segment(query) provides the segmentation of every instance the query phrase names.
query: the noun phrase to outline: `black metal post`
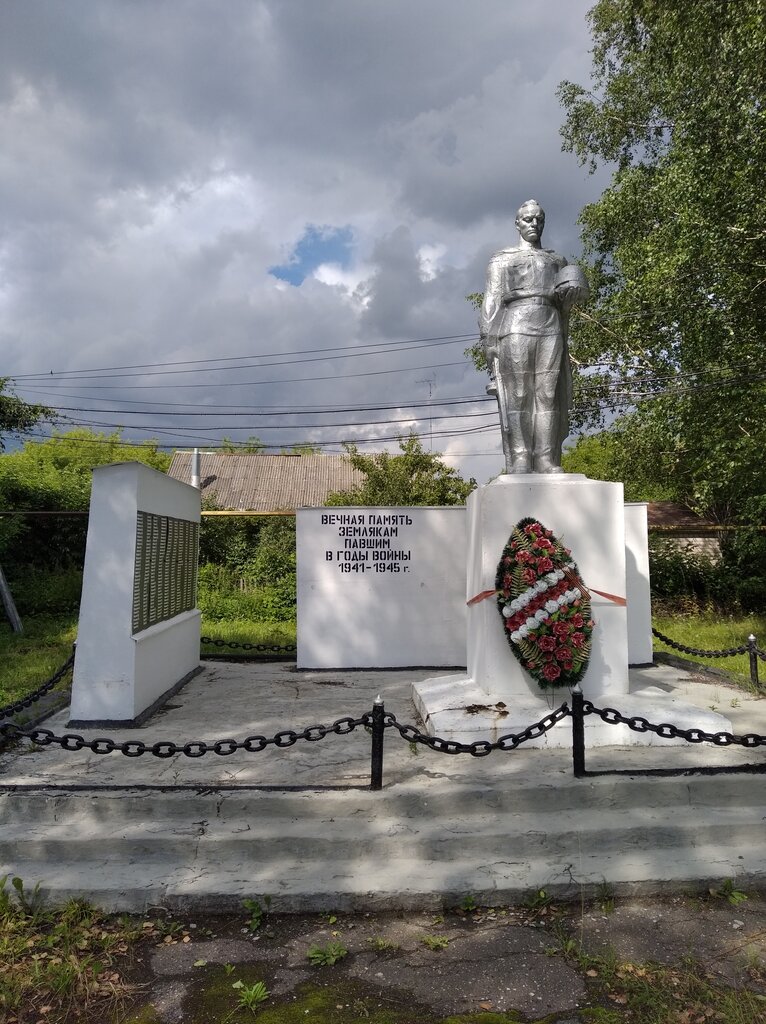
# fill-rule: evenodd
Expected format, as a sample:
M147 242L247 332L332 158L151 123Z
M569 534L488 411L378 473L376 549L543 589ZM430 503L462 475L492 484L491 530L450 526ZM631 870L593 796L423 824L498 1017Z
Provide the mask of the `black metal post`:
M751 633L748 638L747 645L749 650L750 672L751 681L757 690L759 688L758 657L756 650L757 646L756 637Z
M375 791L381 791L383 784L383 749L385 728L384 723L384 702L379 694L373 703L372 716L371 759L371 777L370 790Z
M573 765L574 776L579 779L586 775L585 765L584 720L584 695L578 683L571 690L572 705L571 709L572 719Z

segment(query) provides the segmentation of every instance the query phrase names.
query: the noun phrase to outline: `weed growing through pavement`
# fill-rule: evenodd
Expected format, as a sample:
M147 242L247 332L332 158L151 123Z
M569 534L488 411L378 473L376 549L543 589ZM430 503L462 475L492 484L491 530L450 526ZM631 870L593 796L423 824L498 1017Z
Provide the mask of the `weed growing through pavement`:
M733 906L737 906L744 902L749 898L745 892L736 888L733 879L726 879L718 889L712 888L709 891L712 896L725 899Z
M401 948L396 942L382 937L372 937L367 940L369 945L377 952L384 953L397 951Z
M307 957L313 966L318 966L333 965L345 957L348 953L348 949L340 943L330 943L323 947L318 946L311 947L307 953Z
M421 938L422 944L432 951L442 950L448 946L450 941L448 937L435 935L426 935Z
M475 898L472 894L466 894L462 899L459 905L459 909L467 913L468 913L477 909L478 905Z
M270 994L264 982L259 981L247 986L241 980L233 983L232 988L238 991L238 1000L237 1009L246 1009L250 1011L254 1014L259 1006L269 998Z
M545 953L550 956L561 954L568 958L579 958L581 950L581 943L567 932L565 926L560 922L554 922L552 926L552 932L557 942L557 946L546 947Z
M531 893L523 900L523 904L529 913L532 919L539 916L545 916L548 914L553 898L543 887L535 890Z
M251 932L255 932L259 930L263 923L264 919L268 914L271 901L271 896L263 896L263 906L258 900L252 899L247 899L243 900L243 907L248 911L250 918L248 922L248 926Z
M14 875L11 879L11 885L15 891L15 897L19 907L27 917L34 919L42 909L42 900L40 896L40 882L37 883L31 893L26 890L22 879ZM4 875L0 880L0 889L10 901L10 894L5 891L8 875Z
M615 906L615 890L613 885L604 879L597 887L597 898L601 911L605 914L609 914L613 913Z

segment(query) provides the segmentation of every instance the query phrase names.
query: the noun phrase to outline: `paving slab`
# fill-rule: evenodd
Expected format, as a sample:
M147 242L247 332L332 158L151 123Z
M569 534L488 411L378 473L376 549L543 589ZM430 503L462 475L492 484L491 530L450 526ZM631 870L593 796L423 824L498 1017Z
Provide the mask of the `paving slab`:
M495 1013L489 1020L522 1020L550 1024L580 1024L597 1019L634 1021L633 1008L620 992L619 975L604 985L602 965L614 964L619 973L658 964L693 975L709 985L755 993L753 1024L763 1021L765 949L754 942L766 932L766 908L758 891L750 891L748 900L733 908L722 895L691 899L675 896L622 900L611 903L483 908L427 913L309 915L298 917L268 916L255 934L240 926L246 918L207 918L203 924L216 931L216 938L203 938L203 929L185 931L192 941L166 940L147 955L142 996L124 1020L169 1024L221 1020L236 998L225 993L238 978L263 980L271 995L263 1010L281 1006L297 1009L296 1017L316 1018L318 996L326 1006L319 1019L345 1022L365 1019L440 1024L453 1015ZM310 949L325 948L333 941L346 952L331 966L311 967L307 955ZM224 992L220 1018L211 1011L214 992ZM567 934L574 938L569 952L563 947ZM742 930L735 926L739 915L747 918ZM581 948L589 959L578 959Z

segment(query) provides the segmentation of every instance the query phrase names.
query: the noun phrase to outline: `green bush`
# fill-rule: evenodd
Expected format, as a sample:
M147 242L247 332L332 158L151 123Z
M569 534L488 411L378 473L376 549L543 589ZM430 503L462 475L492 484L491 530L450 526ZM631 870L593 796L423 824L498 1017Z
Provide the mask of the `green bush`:
M738 605L746 612L761 611L766 605L766 534L763 529L766 519L766 496L761 495L752 498L745 502L741 511L741 519L744 524L740 529L726 533L722 542L723 557L728 573L729 586Z
M296 586L295 517L287 515L255 517L204 517L200 541L199 604L205 619L215 621L246 618L271 622L291 622L295 620Z
M727 584L729 573L724 564L694 550L690 543L683 543L664 537L651 537L649 544L650 578L652 597L660 599L687 599L699 607L721 602L725 603L730 596Z
M206 621L219 621L239 619L250 619L254 621L288 622L295 621L296 591L295 571L286 573L279 581L271 585L258 585L252 577L240 577L235 570L222 566L208 564L200 566L198 604Z
M22 619L26 616L50 613L55 615L76 612L79 608L82 584L82 570L75 568L53 570L25 567L4 566L14 602Z

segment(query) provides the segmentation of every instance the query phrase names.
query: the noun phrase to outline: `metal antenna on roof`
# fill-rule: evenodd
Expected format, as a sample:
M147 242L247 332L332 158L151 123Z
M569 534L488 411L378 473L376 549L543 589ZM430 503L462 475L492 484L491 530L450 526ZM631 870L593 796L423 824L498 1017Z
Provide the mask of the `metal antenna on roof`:
M191 464L191 486L200 489L200 452L198 448L193 449Z

